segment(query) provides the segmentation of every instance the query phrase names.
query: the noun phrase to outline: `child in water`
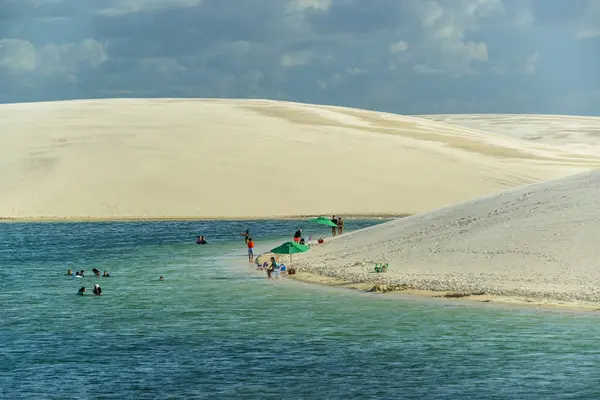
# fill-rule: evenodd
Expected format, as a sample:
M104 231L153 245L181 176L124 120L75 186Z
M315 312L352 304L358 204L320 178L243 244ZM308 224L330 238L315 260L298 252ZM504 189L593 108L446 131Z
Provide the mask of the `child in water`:
M87 288L83 287L79 289L78 294L79 295L85 295L86 293L86 289Z
M254 261L254 249L255 245L252 239L253 238L248 238L247 246L248 250L249 263L253 263Z

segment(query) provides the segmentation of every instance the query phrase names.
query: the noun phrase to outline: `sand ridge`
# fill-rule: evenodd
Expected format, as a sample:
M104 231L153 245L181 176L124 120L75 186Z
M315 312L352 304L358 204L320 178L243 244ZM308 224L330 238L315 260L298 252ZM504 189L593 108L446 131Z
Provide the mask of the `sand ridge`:
M600 248L594 239L600 235L600 209L597 200L600 194L600 170L515 189L408 217L350 233L328 241L324 247L314 246L311 251L296 257L300 270L354 282L367 282L373 284L406 284L418 290L465 293L483 293L487 295L544 299L551 299L555 301L600 303L600 271L598 267ZM390 272L378 274L374 272L374 265L381 262L390 263Z
M0 218L51 219L272 218L300 215L341 214L413 214L504 190L600 167L600 156L585 156L547 145L439 123L420 118L346 108L264 100L204 99L109 99L0 105Z
M480 114L468 115L456 114L454 115L423 115L418 117L428 120L450 124L454 126L480 130L493 134L499 134L542 144L560 147L570 151L579 153L583 156L594 155L600 155L600 117L552 115L506 114Z

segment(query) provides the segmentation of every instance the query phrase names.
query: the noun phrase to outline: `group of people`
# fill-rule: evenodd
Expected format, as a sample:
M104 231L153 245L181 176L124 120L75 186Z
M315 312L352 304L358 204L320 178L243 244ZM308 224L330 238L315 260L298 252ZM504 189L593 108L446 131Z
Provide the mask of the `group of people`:
M102 290L98 284L96 284L94 285L93 294L96 295L102 295ZM85 295L87 292L85 287L81 287L78 292L79 295Z
M83 270L79 270L81 271L76 271L74 276L77 277L81 278L85 276L85 271ZM95 277L96 275L97 277L101 276L99 269L93 268L92 273L93 272ZM102 275L102 277L110 277L110 274L105 270ZM68 269L67 274L67 276L73 276L73 271L70 269Z
M335 214L330 221L335 224L336 224L336 226L332 226L332 236L336 236L337 234L342 235L344 230L344 221L342 217L340 216L336 218Z
M254 261L254 252L255 244L250 234L250 232L248 228L247 230L239 234L244 237L244 241L247 247L249 263L253 263Z
M205 236L198 236L196 242L196 244L200 244L202 245L207 244L207 242L205 238Z
M67 276L73 276L76 278L83 278L85 272L84 270L76 271L74 276L72 269L68 269ZM94 276L110 277L111 275L105 270L101 276L99 269L93 268ZM102 295L102 290L98 284L94 284L93 295ZM78 292L79 295L84 295L88 293L85 287L81 287Z
M255 259L255 244L248 228L239 234L244 238L244 242L247 248L248 259L249 263L254 263ZM285 268L285 265L279 265L276 261L274 257L271 257L271 262L269 263L265 262L262 266L258 266L258 269L266 270L268 278L272 278L272 275L277 272L280 272L282 267ZM342 235L344 231L344 221L341 216L337 217L334 215L330 221L336 225L332 227L332 236ZM303 235L302 229L298 229L294 234L293 238L294 242L305 245L307 242ZM196 244L207 244L205 236L197 236ZM320 236L317 242L321 244L325 241ZM288 273L292 274L296 270L290 269ZM161 281L163 278L161 275Z

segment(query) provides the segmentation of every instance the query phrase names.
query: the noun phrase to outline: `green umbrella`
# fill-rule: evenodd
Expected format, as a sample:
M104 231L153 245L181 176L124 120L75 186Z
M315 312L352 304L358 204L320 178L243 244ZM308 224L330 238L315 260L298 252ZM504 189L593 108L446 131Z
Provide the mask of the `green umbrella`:
M305 252L311 248L305 245L300 244L293 242L286 242L281 245L269 251L275 254L286 254L290 255L290 267L292 262L292 254Z
M329 219L329 218L322 216L320 217L312 219L309 219L308 222L311 222L325 226L334 227L334 228L338 226ZM321 231L321 235L323 232L324 231Z
M327 226L333 227L337 227L338 226L329 219L330 218L324 217L317 217L319 218L309 219L308 222L311 222Z

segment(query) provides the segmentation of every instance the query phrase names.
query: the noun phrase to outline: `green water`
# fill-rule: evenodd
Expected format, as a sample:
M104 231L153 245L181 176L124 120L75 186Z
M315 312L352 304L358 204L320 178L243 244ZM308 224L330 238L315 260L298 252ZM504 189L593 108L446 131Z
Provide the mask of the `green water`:
M291 221L217 222L185 222L54 224L1 224L0 234L0 397L8 399L204 399L301 399L406 399L485 398L503 399L600 398L597 378L600 374L600 346L597 341L599 317L593 313L562 312L384 296L310 285L288 280L269 280L249 266L239 232L249 227L257 241L257 251L266 250L282 236L290 237L299 223ZM96 282L102 286L104 296L77 296L77 290L84 285L90 290ZM86 277L78 279L65 276L66 269L86 269ZM110 279L90 276L93 267L112 272ZM209 245L196 246L193 239L200 234L208 235ZM346 221L349 228L360 228L376 221Z

